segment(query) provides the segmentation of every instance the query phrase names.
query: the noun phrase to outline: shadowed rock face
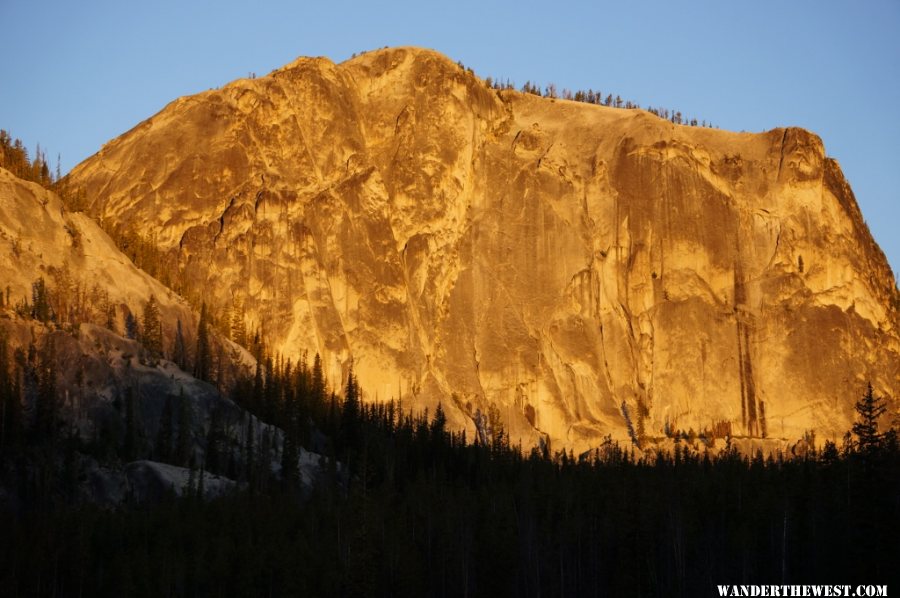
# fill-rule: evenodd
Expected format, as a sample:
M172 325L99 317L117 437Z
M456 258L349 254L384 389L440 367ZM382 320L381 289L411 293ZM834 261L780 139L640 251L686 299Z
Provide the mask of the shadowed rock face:
M593 446L605 435L626 439L629 427L655 437L669 430L729 429L733 434L794 438L813 428L820 439L840 436L851 424L853 404L869 379L880 392L895 396L900 386L897 293L892 271L867 230L849 187L817 137L799 128L749 134L677 126L639 110L622 110L491 90L438 53L403 48L371 52L337 66L326 59L301 59L269 75L178 100L108 145L73 171L72 181L87 188L96 216L137 224L182 259L190 275L220 309L239 301L250 319L285 356L320 352L332 383L341 383L351 359L369 400L403 397L404 405L434 408L441 400L452 424L474 431L477 414L495 406L514 439L533 444L541 437L577 450Z

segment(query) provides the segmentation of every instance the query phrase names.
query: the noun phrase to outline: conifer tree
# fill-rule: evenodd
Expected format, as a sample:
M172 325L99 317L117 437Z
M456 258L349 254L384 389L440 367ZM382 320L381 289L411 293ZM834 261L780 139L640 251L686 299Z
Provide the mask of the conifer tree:
M179 318L177 321L176 333L173 351L173 360L179 368L184 371L188 371L188 363L185 339L184 339L181 320Z
M37 380L36 414L35 425L37 435L40 440L53 440L57 425L56 371L54 361L54 347L51 339L47 339L47 343L39 354L36 374Z
M125 315L125 332L126 338L134 340L139 340L139 332L138 321L130 311Z
M142 335L142 343L147 351L152 355L157 357L162 355L162 332L158 306L155 295L151 295L144 307L142 323L143 334Z
M221 453L222 425L221 421L222 417L219 409L216 408L211 411L209 429L207 435L205 462L205 467L213 472L220 472L222 467L221 458Z
M223 345L217 345L216 356L215 381L215 386L220 392L224 392L225 386L225 378L226 370L225 366L226 362Z
M273 361L271 356L267 356L265 360L265 381L262 393L262 404L263 416L267 422L271 422L275 421L278 404L278 399L279 391L274 369Z
M52 311L49 298L49 293L44 279L41 277L32 284L32 317L44 323L49 322L52 318Z
M111 305L107 305L106 309L104 310L104 314L106 319L105 323L105 327L112 332L118 334L116 323L116 312L115 307Z
M245 476L252 489L254 476L254 459L255 455L254 446L254 417L248 412L247 417L248 421L247 426L247 430L245 435L244 458L244 462Z
M192 460L192 440L191 429L192 425L191 408L182 386L179 396L179 410L178 433L176 459L178 465L185 466Z
M206 303L202 302L201 311L197 335L197 347L195 355L194 376L199 379L206 381L210 381L211 366L211 358L209 332L208 311Z
M247 343L247 335L243 312L240 304L238 302L235 306L232 312L232 319L230 324L231 330L231 340L244 347Z
M0 329L0 456L14 451L19 447L23 433L23 413L18 382L18 373L15 368L10 370L8 351L8 343L5 332Z
M281 468L282 482L285 488L288 492L292 491L297 485L299 478L299 468L297 448L292 434L285 433L283 441Z
M319 415L324 415L326 403L326 393L322 362L320 355L316 353L314 360L312 371L312 375L310 393L311 403L314 414Z
M438 440L443 438L446 428L447 419L441 403L439 402L434 415L431 429L433 437Z
M127 389L125 399L125 428L124 451L124 459L127 461L132 461L136 458L137 446L137 437L135 418L134 392L130 385Z
M347 383L346 383L344 400L342 406L340 418L340 438L345 451L349 453L358 449L360 440L360 401L358 384L355 376L353 372L352 361L349 368Z
M172 396L167 394L164 404L158 431L156 445L156 451L157 459L162 462L171 462L172 456L173 424L173 415Z
M257 361L253 385L250 400L250 411L257 413L261 413L263 408L264 387L262 369L263 367L260 361Z
M853 433L857 436L859 451L865 454L872 454L880 447L883 434L878 433L878 419L885 412L886 408L883 397L875 397L871 383L868 383L865 395L857 401L855 407L858 418L852 427Z

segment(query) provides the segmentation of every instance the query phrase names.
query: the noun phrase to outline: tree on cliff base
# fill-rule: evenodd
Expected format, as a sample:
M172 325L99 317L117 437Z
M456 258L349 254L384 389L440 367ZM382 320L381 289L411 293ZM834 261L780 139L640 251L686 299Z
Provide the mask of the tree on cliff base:
M852 431L858 438L858 447L860 452L864 454L872 454L880 448L883 435L878 432L878 419L885 412L886 408L883 397L875 397L871 383L869 383L865 395L857 401L855 407L859 420L853 424Z
M210 381L211 360L210 345L208 326L208 309L205 302L201 306L200 320L199 320L197 336L197 347L195 357L195 362L194 375L199 379L206 381Z
M142 341L145 348L154 356L160 356L162 353L162 331L158 304L155 295L151 295L144 307L142 326L143 330Z

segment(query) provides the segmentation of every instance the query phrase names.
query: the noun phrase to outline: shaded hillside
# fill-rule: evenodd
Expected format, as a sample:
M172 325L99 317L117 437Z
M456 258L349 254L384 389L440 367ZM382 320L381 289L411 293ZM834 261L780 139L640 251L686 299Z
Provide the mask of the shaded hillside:
M257 362L246 350L214 333L203 310L199 317L182 298L137 268L88 215L67 212L57 195L0 169L0 246L5 246L0 272L3 285L0 306L0 506L16 510L30 506L85 501L113 505L136 497L158 497L160 487L181 493L189 469L207 471L210 494L246 481L248 463L262 471L277 470L284 451L283 432L230 400L236 381L251 379ZM311 484L319 464L294 444L306 486ZM150 459L151 464L127 466L129 462Z

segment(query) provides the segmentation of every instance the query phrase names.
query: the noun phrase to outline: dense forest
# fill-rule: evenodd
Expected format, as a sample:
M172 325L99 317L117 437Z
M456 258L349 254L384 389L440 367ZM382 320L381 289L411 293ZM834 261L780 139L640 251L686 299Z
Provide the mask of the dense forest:
M234 387L233 399L287 432L278 472L265 467L274 447L249 437L239 471L215 446L218 436L211 425L203 469L241 480L235 492L210 501L201 500L202 488L194 487L183 497L110 509L72 502L68 491L79 474L71 468L71 452L83 449L77 438L57 436L50 406L18 431L20 441L4 443L4 481L34 485L21 491L30 498L24 511L0 513L0 587L5 595L204 596L208 595L481 596L506 595L711 595L715 583L885 583L900 558L900 458L896 430L878 431L885 402L868 390L857 403L858 421L840 447L832 443L798 458L744 456L728 448L714 457L678 442L673 453L637 458L633 448L610 443L583 455L511 447L502 427L490 417L474 439L448 430L443 413L412 415L401 403L361 403L360 390L352 373L341 397L327 390L318 359L295 366L263 355L259 369ZM177 449L180 426L173 408L167 428L138 455L126 437L107 459L155 458L185 464L189 456ZM323 471L311 492L297 491L296 445L316 448L322 455ZM44 459L40 479L29 479L25 465L55 442L58 456ZM18 390L5 369L0 369L0 391L6 398ZM35 382L46 392L52 381Z

